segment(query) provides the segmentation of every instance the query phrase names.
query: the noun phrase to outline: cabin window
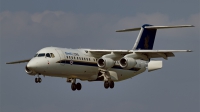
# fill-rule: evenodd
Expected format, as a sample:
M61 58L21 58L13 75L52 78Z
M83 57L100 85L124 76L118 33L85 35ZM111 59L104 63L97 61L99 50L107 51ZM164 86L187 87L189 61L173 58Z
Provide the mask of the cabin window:
M45 55L45 53L42 53L38 54L38 57L44 57Z

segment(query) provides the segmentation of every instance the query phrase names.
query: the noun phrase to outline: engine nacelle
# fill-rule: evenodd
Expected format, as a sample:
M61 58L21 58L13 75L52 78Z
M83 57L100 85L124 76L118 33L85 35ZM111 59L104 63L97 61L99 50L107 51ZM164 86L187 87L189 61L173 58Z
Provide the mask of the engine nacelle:
M26 73L30 75L36 75L37 73L31 70L26 66L25 69Z
M101 69L105 69L112 68L114 66L115 62L113 59L109 58L102 58L98 59L97 63L98 67L103 68Z
M135 59L126 57L122 57L124 58L120 59L119 63L122 68L125 69L130 69L134 67L137 63Z

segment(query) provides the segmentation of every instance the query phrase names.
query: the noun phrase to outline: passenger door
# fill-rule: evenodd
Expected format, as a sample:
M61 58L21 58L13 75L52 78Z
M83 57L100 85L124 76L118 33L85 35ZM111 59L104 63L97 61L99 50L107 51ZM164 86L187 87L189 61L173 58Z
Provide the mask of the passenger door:
M63 52L61 51L63 50L57 49L56 50L60 58L60 63L63 67L65 65L65 61L64 61L66 58Z

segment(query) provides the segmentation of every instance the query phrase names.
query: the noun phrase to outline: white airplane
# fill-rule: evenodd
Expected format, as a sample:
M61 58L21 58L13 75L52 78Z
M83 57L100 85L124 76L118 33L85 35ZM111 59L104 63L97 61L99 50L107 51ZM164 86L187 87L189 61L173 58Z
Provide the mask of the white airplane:
M24 60L6 63L7 64L12 64L28 62L25 68L26 73L33 76L38 76L34 79L36 83L41 83L42 79L39 76L41 75L46 76L67 78L67 82L71 82L71 88L73 91L77 90L81 90L82 86L81 83L76 83L76 79L79 79L83 81L104 81L104 86L106 89L110 88L114 88L114 82L121 81L130 78L144 72L147 68L149 72L155 70L162 68L162 61L150 60L153 58L161 58L168 59L168 57L175 57L174 52L191 52L191 50L152 50L153 48L155 38L157 29L175 28L190 27L195 27L192 25L188 25L166 26L155 26L146 24L139 28L135 28L116 31L116 32L120 32L135 31L140 30L139 34L133 47L132 50L103 50L81 49L73 49L54 47L47 47L42 49L37 52L35 56L31 59Z

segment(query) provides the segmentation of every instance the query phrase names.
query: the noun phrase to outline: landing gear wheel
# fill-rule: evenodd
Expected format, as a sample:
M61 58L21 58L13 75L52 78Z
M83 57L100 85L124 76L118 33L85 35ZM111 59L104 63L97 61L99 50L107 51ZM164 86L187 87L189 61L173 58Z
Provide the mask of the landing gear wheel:
M35 83L41 83L42 81L42 79L40 78L35 78Z
M74 92L76 89L76 84L74 83L71 84L71 88Z
M40 78L38 78L38 82L41 83L42 81L42 79Z
M77 83L76 85L76 89L79 90L81 90L82 86L81 83Z
M104 86L107 90L109 87L109 82L107 81L104 82Z
M114 88L114 81L110 81L110 87L111 89Z
M38 78L35 78L35 83L38 83Z

